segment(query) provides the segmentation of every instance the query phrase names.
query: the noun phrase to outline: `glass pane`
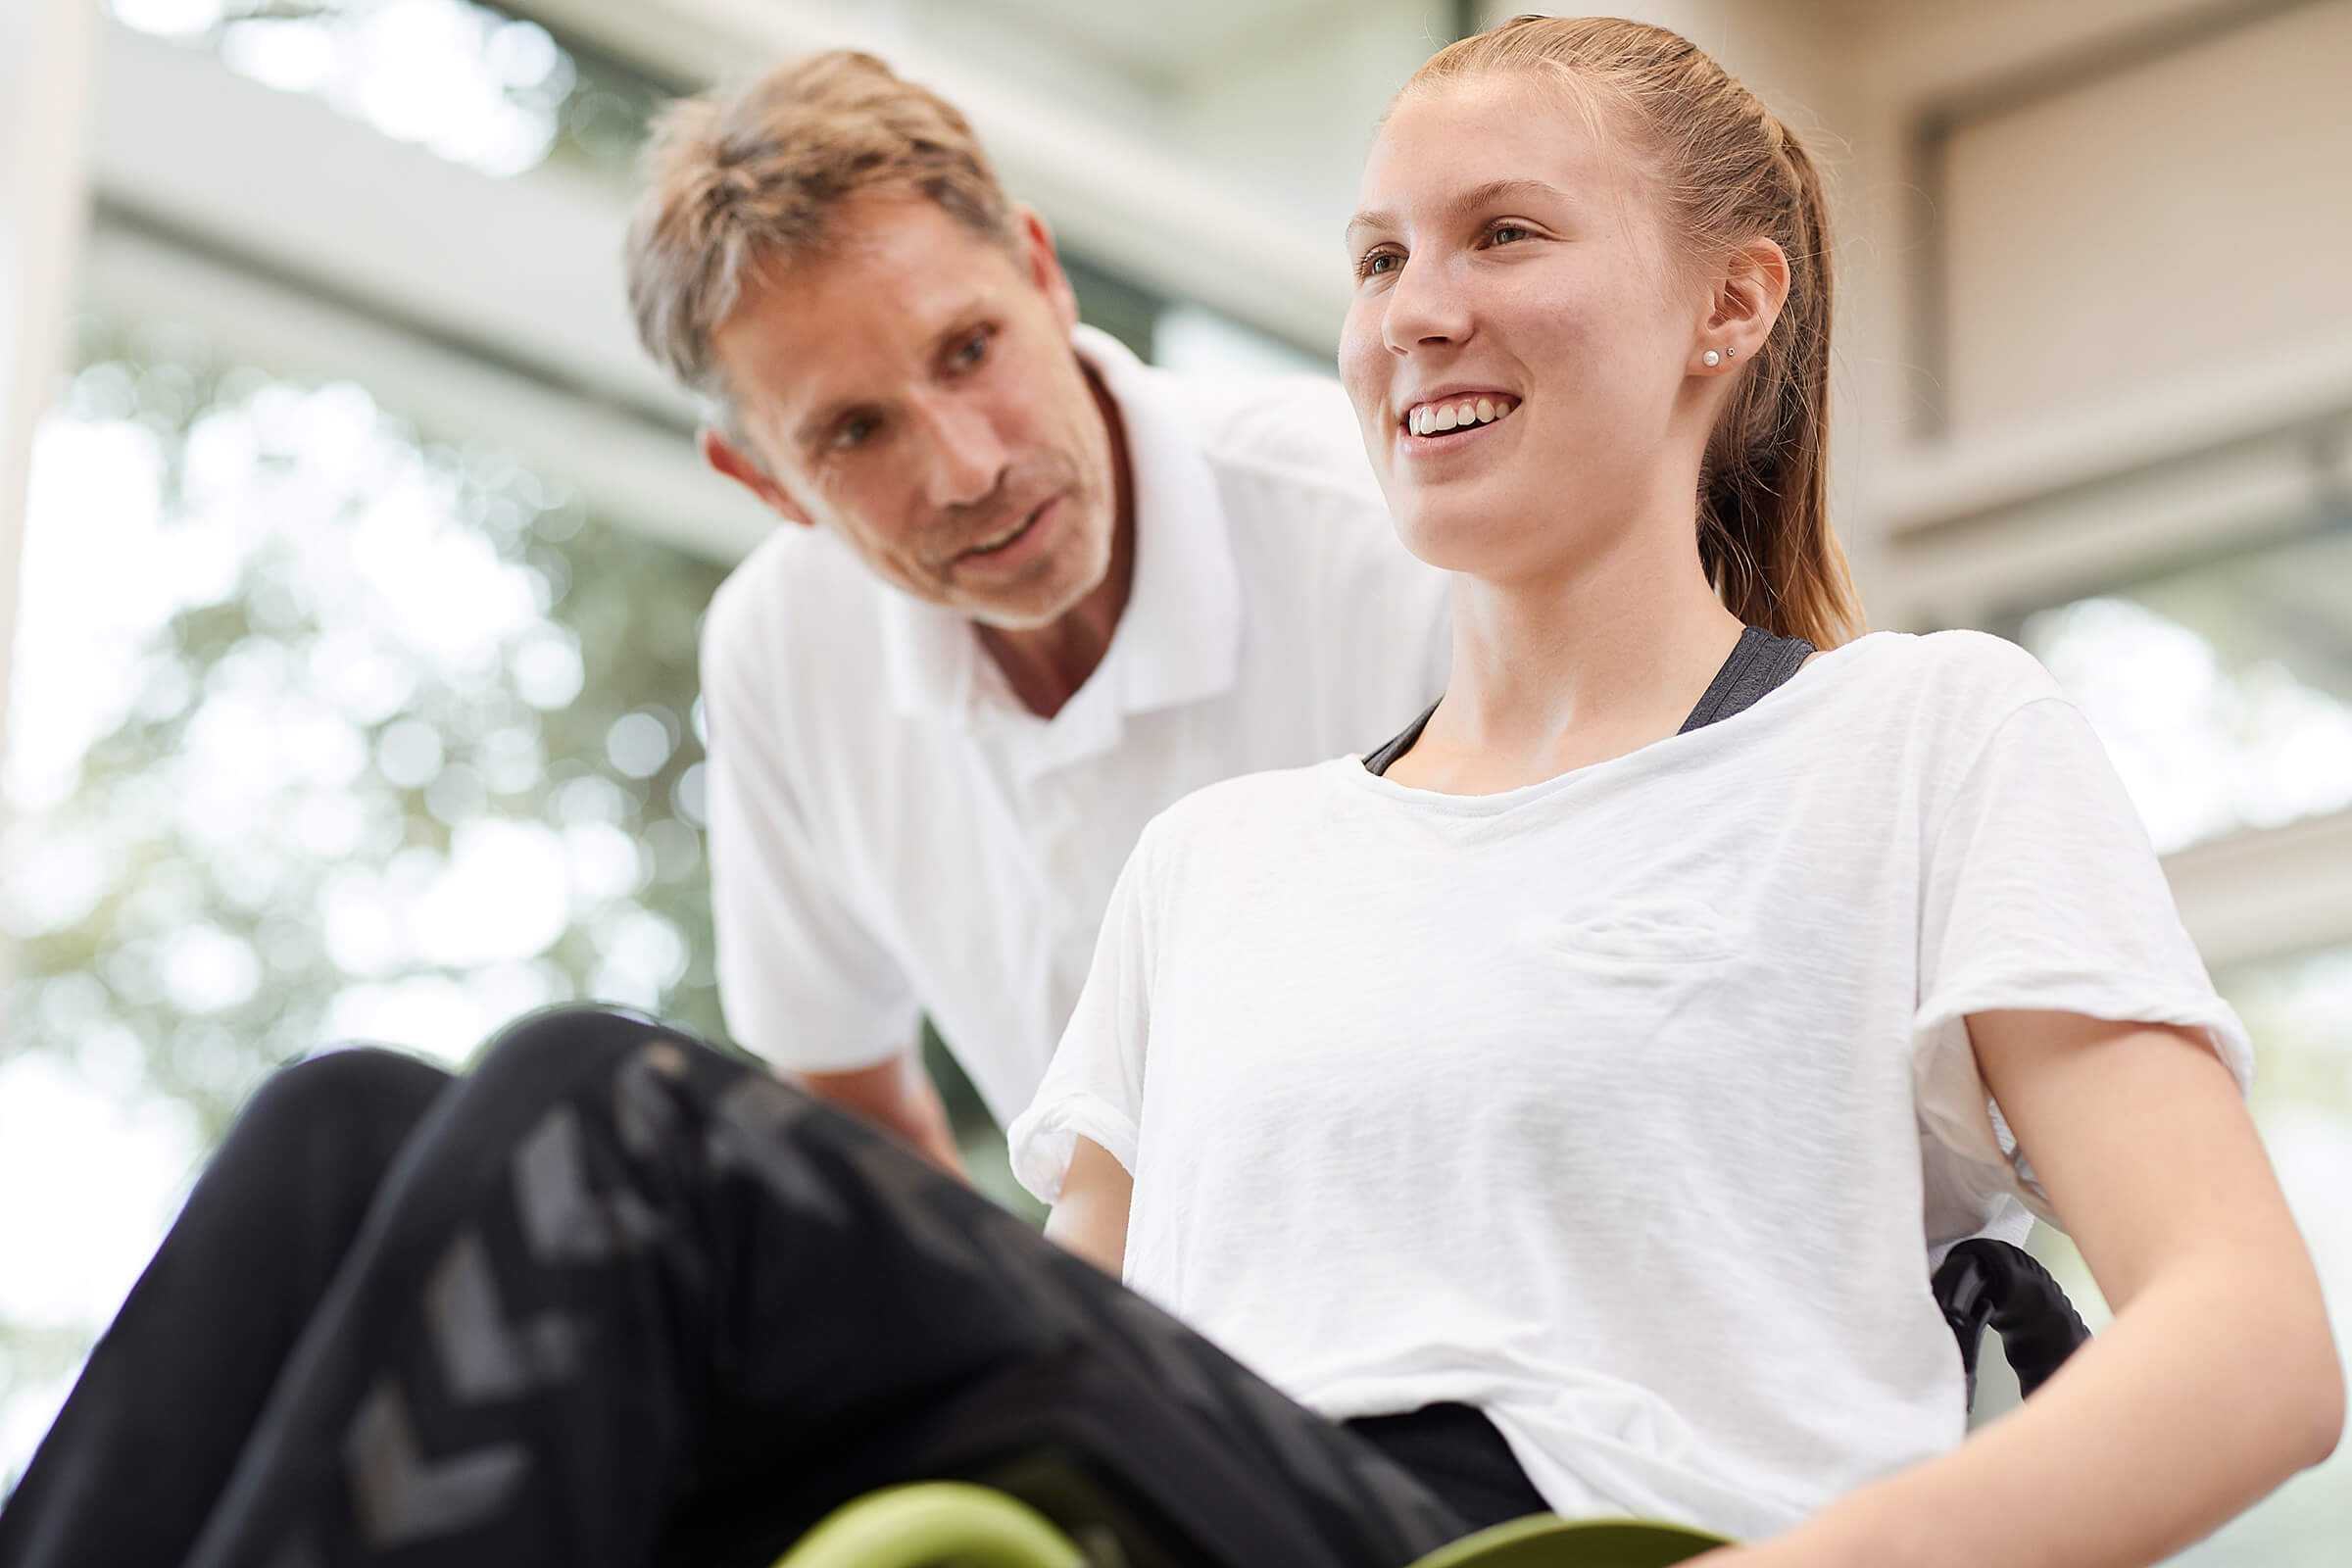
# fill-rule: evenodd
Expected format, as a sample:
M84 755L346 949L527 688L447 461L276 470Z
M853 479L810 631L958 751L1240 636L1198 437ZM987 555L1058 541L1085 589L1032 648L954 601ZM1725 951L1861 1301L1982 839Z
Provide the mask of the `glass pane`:
M721 569L601 520L564 483L494 449L438 441L349 383L304 385L220 360L200 336L157 324L90 323L69 393L36 434L5 786L14 817L0 854L17 964L0 1050L0 1190L43 1197L0 1209L0 1480L20 1470L85 1349L158 1242L197 1158L270 1065L335 1040L374 1039L460 1060L495 1025L540 1004L589 997L632 1003L711 1034L718 1030L702 844L695 634Z
M2129 587L2027 615L2015 635L2046 664L2097 727L2162 853L2238 830L2265 827L2352 807L2352 528L2331 527L2290 541L2187 567Z
M439 156L500 177L521 173L556 156L618 176L627 173L665 89L643 74L558 40L538 24L469 0L110 0L115 19L135 30L213 50L229 70L277 90L310 94L394 139L422 145Z

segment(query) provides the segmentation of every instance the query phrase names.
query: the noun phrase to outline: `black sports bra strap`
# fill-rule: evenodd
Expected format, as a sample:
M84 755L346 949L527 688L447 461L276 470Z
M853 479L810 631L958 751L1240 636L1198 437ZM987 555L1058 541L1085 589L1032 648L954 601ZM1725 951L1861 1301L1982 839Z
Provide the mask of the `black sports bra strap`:
M1366 758L1363 764L1366 770L1376 775L1383 775L1394 762L1416 744L1438 705L1434 703L1403 730L1384 744Z
M1728 659L1678 733L1687 733L1739 713L1789 679L1817 649L1804 639L1779 636L1753 625L1746 627Z
M1816 649L1804 639L1775 635L1762 627L1748 626L1679 732L1687 733L1740 712L1794 675ZM1403 730L1366 757L1363 764L1368 771L1379 776L1416 744L1438 705L1434 704Z

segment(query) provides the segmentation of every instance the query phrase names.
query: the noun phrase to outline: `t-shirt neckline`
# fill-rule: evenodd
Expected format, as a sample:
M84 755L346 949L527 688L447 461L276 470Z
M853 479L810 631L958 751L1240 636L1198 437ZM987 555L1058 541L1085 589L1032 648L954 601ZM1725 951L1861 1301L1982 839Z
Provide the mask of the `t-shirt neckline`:
M1880 633L1866 633L1836 648L1818 652L1794 673L1741 710L1694 729L1686 728L1627 752L1508 790L1486 794L1459 794L1405 785L1368 768L1365 755L1355 754L1337 760L1337 764L1367 787L1394 800L1463 814L1498 814L1610 771L1656 764L1661 754L1725 743L1726 738L1746 734L1751 714L1774 705L1798 684L1817 690L1820 681L1804 679L1829 665L1841 663L1848 651L1879 639Z

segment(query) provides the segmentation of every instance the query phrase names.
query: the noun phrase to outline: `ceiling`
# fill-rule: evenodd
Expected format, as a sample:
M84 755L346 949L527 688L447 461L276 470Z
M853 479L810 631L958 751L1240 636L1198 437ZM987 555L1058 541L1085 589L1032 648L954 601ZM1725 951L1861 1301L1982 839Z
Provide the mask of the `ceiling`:
M1352 7L1348 0L1189 0L1179 5L1105 3L1102 0L923 0L918 9L990 17L1010 27L1089 56L1093 61L1150 88L1215 72L1222 63L1308 30L1344 24ZM867 0L876 12L916 9L899 0ZM1442 0L1430 0L1432 16L1451 9Z

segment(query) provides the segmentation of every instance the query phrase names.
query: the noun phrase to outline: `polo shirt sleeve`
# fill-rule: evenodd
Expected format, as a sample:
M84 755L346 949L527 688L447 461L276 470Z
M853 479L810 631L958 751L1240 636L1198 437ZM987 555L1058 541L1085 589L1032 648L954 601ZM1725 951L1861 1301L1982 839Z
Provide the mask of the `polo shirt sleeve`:
M1154 953L1151 902L1152 829L1148 827L1118 877L1098 938L1093 963L1072 1015L1032 1104L1007 1129L1008 1150L1015 1178L1042 1202L1057 1202L1073 1157L1076 1138L1084 1136L1112 1155L1132 1175L1136 1169L1142 1093L1150 1026Z
M794 786L781 705L768 673L778 662L759 637L760 623L746 600L722 592L709 618L703 649L703 692L709 734L708 830L717 980L728 1030L737 1042L786 1071L851 1071L878 1064L909 1050L916 1040L921 1006L903 970L831 883Z
M1946 796L1948 808L1929 823L1929 849L1923 870L1919 1003L1914 1022L1912 1066L1922 1133L1955 1158L1930 1161L1930 1172L1977 1191L1929 1199L2015 1197L2045 1220L2057 1221L1983 1083L1965 1025L1968 1014L1996 1009L2064 1010L2100 1019L2180 1026L2202 1035L2243 1088L2253 1072L2250 1041L2233 1011L2217 994L2180 919L2152 845L2098 738L2077 707L2059 695L2028 699L2001 719Z

